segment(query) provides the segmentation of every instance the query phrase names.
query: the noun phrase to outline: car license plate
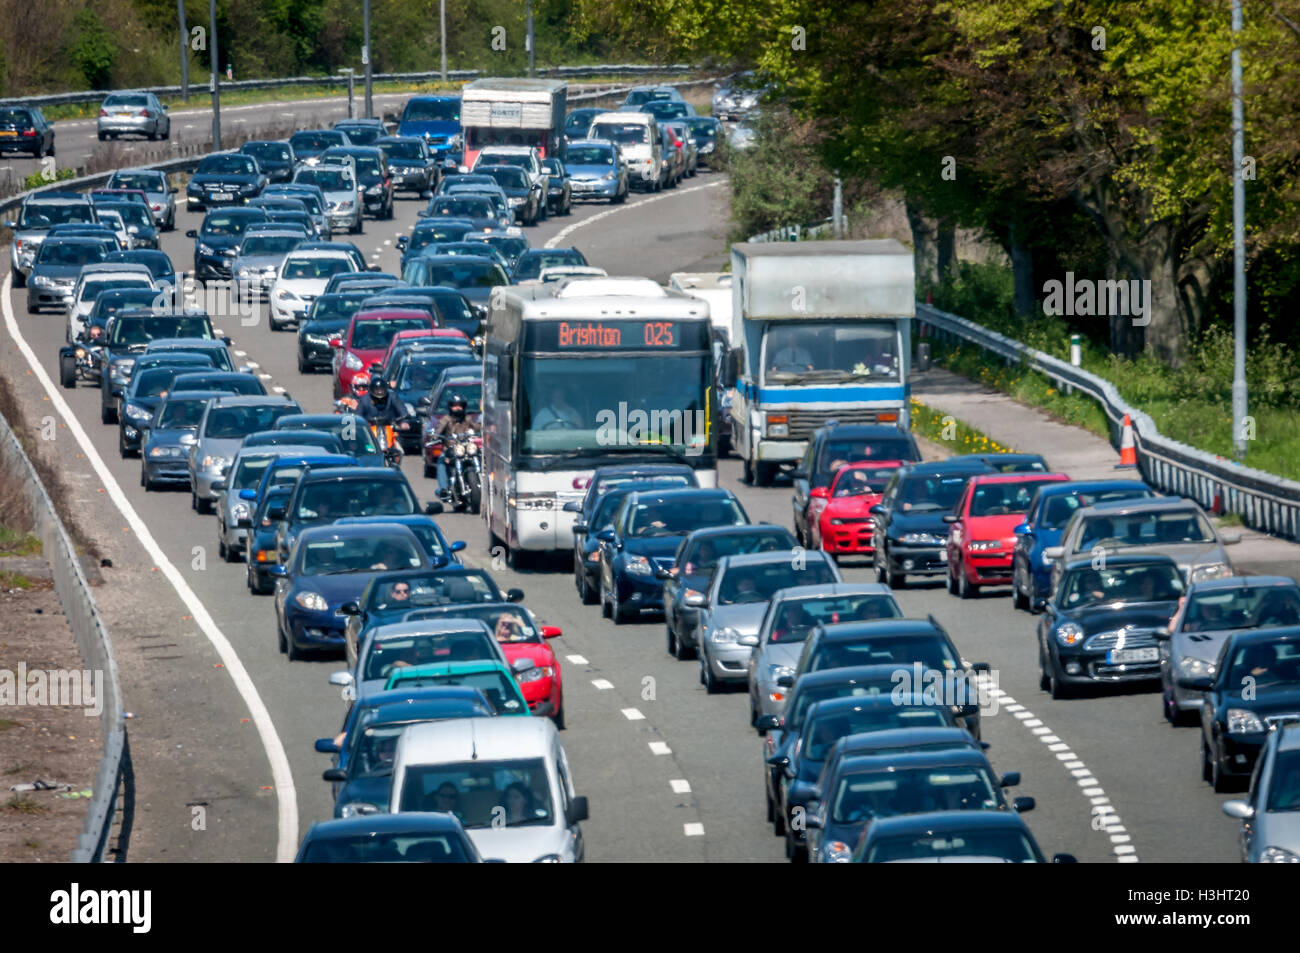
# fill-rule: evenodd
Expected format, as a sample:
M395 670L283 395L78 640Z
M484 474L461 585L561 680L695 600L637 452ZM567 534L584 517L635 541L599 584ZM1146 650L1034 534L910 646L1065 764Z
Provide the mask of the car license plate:
M227 202L232 200L232 195L225 193L215 193L210 196L209 201L214 202Z
M115 115L120 118L129 118L133 116L133 112L127 111L125 112L119 112Z
M1122 650L1111 650L1108 654L1107 659L1110 664L1117 664L1149 662L1159 661L1159 651L1157 647Z

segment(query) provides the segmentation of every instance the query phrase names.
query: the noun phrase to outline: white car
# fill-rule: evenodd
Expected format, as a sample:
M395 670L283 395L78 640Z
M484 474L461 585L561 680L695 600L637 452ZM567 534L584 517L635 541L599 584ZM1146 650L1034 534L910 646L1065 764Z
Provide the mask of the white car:
M542 268L536 281L542 284L554 283L563 279L573 277L607 277L608 273L605 269L590 266L558 265ZM524 285L529 282L519 282Z
M585 855L580 823L588 817L587 798L576 796L569 764L552 719L504 715L412 724L401 732L394 759L390 795L390 812L431 811L455 812L483 858L511 862L581 862Z
M269 321L272 330L282 330L303 320L312 303L324 290L332 276L339 273L357 271L353 258L345 250L321 250L295 251L287 255L271 288Z
M362 229L362 194L352 165L322 163L316 165L300 167L294 174L293 183L318 186L324 195L327 205L328 224L331 232L345 228L352 233L360 233Z
M96 207L96 216L98 223L112 228L122 249L127 250L134 248L134 241L128 230L127 225L118 211L101 207Z
M543 197L548 195L550 188L550 177L542 166L540 154L536 148L527 146L504 146L498 145L484 148L475 159L474 169L484 166L495 165L511 165L525 169L534 183L540 186ZM543 201L540 215L542 219L546 218L545 200Z
M65 336L67 342L71 343L84 331L88 317L93 308L98 294L111 288L141 288L153 290L161 290L144 264L121 262L117 263L98 263L84 266L77 279L72 292L72 302L68 312ZM166 293L160 291L164 296L162 304L168 304Z

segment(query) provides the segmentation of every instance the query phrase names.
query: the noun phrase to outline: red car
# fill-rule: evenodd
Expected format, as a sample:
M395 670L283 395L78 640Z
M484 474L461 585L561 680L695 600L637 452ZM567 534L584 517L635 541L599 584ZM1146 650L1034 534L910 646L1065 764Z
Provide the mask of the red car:
M546 625L534 626L524 616L514 616L515 625L510 624L511 615L507 613L498 619L495 629L495 634L522 692L532 714L539 717L550 717L561 730L564 726L564 714L561 667L547 640L563 635L559 627ZM521 672L513 669L518 659L530 659L535 667Z
M813 529L813 547L822 549L836 559L843 555L870 555L874 553L871 508L880 502L883 491L889 480L904 461L864 461L840 467L832 479L827 499L813 499L819 505Z
M1070 481L1068 475L1057 473L1014 472L972 477L968 482L953 512L942 518L951 525L947 542L948 591L970 599L983 586L1012 584L1012 560L1016 542L1014 528L1024 520L1037 488L1050 483Z
M418 328L410 330L399 331L393 337L385 354L378 363L384 369L391 369L394 354L403 344L414 341L433 341L438 340L459 342L468 346L469 339L462 331L452 328ZM390 386L396 386L396 381L389 379Z
M343 334L329 342L334 351L333 368L335 401L350 392L351 379L357 372L370 369L371 365L384 357L394 336L400 331L416 329L435 329L434 320L426 311L392 308L373 309L355 313Z

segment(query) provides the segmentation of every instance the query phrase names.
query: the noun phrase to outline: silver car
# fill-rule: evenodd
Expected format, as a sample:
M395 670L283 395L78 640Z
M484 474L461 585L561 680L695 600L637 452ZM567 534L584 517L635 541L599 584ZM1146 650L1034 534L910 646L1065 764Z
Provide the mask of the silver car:
M403 665L445 660L442 643L449 636L473 637L477 630L481 630L485 650L492 655L479 657L497 662L509 669L511 664L489 626L477 618L432 618L390 623L375 627L366 637L359 649L351 671L332 672L329 683L349 690L348 699L362 698L383 689L392 671ZM467 661L478 660L462 657L458 652L453 658ZM352 653L354 647L349 642L347 655Z
M100 141L129 134L144 136L152 140L168 139L170 135L170 120L167 106L161 103L152 92L116 92L108 95L101 105L98 116L97 133Z
M1198 582L1189 587L1166 633L1158 631L1163 714L1173 724L1194 723L1204 700L1203 693L1181 687L1178 679L1215 675L1215 666L1220 649L1229 636L1239 631L1300 625L1300 586L1292 578L1281 576L1244 576Z
M843 582L838 569L832 559L822 551L795 551L756 553L721 557L715 570L707 593L702 599L688 598L687 605L700 601L696 641L700 664L700 680L710 694L720 691L725 684L746 681L752 651L758 644L758 633L769 603L777 591L794 587Z
M1248 863L1300 863L1300 721L1279 721L1273 725L1261 751L1246 800L1229 800L1221 806L1224 813L1241 821L1241 841L1242 861Z
M315 454L320 452L320 448L306 445L281 445L240 448L231 464L226 477L218 480L214 488L216 495L215 507L218 524L219 555L227 562L237 562L246 548L248 529L239 525L240 520L251 518L255 502L240 497L240 491L257 488L267 469L275 459L285 456Z
M783 716L794 680L796 667L806 638L816 625L887 618L901 618L903 614L887 585L874 583L833 583L820 585L798 586L778 591L773 596L758 630L758 643L749 657L747 673L751 725L756 725L759 717L765 715Z
M1109 501L1077 510L1063 529L1060 546L1046 548L1043 556L1052 560L1051 589L1055 590L1068 562L1086 556L1100 559L1109 554L1154 552L1170 556L1178 565L1187 584L1232 576L1236 574L1223 547L1240 542L1240 534L1233 532L1218 533L1195 501L1177 497L1159 497L1151 499Z
M279 270L287 255L307 238L301 229L250 228L245 234L240 244L237 255L231 266L232 275L236 282L237 293L245 299L259 299L269 294L279 275Z
M240 449L244 438L249 434L272 429L276 420L286 414L303 412L297 402L286 396L239 396L231 395L209 401L196 429L194 442L189 446L188 461L192 508L201 513L210 513L215 494L213 483L221 479Z
M24 288L42 243L52 227L62 224L95 224L95 215L92 204L86 196L72 193L38 194L27 197L22 205L17 219L4 222L4 226L14 232L10 248L14 288Z
M293 184L315 185L321 189L327 205L329 229L331 233L335 230L345 229L353 234L362 232L363 213L362 194L352 165L320 163L316 165L300 167L294 174Z
M143 191L155 222L160 229L169 231L175 229L175 195L177 190L171 186L165 172L151 169L122 169L114 172L107 183L107 188L116 189L133 189Z

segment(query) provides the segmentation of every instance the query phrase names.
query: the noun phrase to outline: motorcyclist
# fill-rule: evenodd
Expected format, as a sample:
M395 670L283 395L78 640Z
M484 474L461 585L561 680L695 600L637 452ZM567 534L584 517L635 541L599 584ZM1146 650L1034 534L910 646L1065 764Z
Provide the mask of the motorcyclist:
M356 413L372 424L386 424L395 425L399 420L408 415L408 411L398 395L391 392L387 380L381 377L376 377L371 381L368 393L358 400Z
M445 500L449 489L449 481L447 463L449 438L474 431L473 426L467 419L468 401L463 395L453 392L448 401L449 412L440 422L434 434L443 440L443 451L438 457L436 465L437 479L439 497Z
M346 395L337 402L336 409L352 413L356 413L361 399L367 394L370 386L370 376L362 371L354 375L350 384L350 394Z

